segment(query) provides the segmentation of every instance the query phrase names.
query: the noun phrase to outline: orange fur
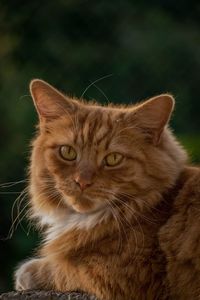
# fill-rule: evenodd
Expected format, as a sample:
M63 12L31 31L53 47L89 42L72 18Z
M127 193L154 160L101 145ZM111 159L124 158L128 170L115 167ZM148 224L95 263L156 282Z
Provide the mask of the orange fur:
M34 80L31 84L31 91L40 120L38 133L34 141L30 169L30 188L32 217L38 219L39 225L43 228L44 240L38 252L38 256L19 267L15 276L17 289L38 288L54 289L62 291L82 290L95 295L101 300L139 300L170 299L194 299L200 295L198 282L200 278L198 258L200 253L199 237L197 223L200 216L198 212L200 193L199 169L186 167L187 156L184 150L176 140L167 125L174 106L173 97L166 94L155 97L145 102L130 106L102 106L96 103L87 103L83 101L66 97L44 81ZM78 155L74 161L67 161L60 157L59 148L63 145L71 145ZM112 167L105 164L105 157L113 151L124 156L119 165Z

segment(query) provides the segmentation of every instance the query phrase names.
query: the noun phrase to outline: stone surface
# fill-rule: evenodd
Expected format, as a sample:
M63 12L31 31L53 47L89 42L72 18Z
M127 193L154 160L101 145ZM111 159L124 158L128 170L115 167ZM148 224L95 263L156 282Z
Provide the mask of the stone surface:
M87 295L88 294L74 292L70 293L62 293L51 291L26 291L18 292L15 291L6 293L0 295L0 300L8 300L6 299L12 300L10 299L17 300L15 299L24 300L34 300L38 299L49 300L92 300L97 300L96 297Z

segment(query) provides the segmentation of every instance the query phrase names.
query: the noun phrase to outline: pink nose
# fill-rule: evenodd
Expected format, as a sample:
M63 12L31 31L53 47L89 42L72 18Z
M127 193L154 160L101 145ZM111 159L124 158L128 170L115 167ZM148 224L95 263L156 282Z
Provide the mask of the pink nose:
M92 182L91 181L80 177L81 176L77 176L74 178L74 182L75 181L78 186L79 184L79 186L82 191L86 189L87 188L92 185Z

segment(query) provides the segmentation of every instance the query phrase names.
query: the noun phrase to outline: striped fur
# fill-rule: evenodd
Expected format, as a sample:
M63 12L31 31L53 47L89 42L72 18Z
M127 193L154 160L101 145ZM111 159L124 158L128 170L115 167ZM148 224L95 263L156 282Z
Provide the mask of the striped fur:
M31 84L31 91L40 120L38 134L34 140L30 168L30 189L32 217L37 219L44 235L44 240L38 252L38 258L22 266L29 274L29 282L25 280L20 268L16 274L16 287L22 289L31 288L30 278L41 288L55 289L60 291L81 290L95 295L101 300L143 300L168 299L170 292L166 271L167 260L159 245L158 234L163 225L169 220L173 210L173 203L179 193L180 181L188 176L185 167L187 159L186 153L176 140L168 127L168 123L174 104L172 96L165 94L135 105L125 106L102 106L97 103L92 103L66 97L51 86L40 80L34 80ZM75 161L64 161L59 154L60 145L70 145L75 149L77 156ZM120 164L109 168L105 163L105 156L113 152L121 153L124 157ZM81 190L75 179L89 182L88 187Z

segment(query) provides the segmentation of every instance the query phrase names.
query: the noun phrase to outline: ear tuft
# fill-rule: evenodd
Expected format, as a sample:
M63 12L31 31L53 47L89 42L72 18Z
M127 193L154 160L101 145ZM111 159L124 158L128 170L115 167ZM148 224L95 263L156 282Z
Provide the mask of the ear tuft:
M48 83L40 79L33 79L32 81L31 79L30 85L30 89L31 93L38 88L41 88L45 86L50 85Z

